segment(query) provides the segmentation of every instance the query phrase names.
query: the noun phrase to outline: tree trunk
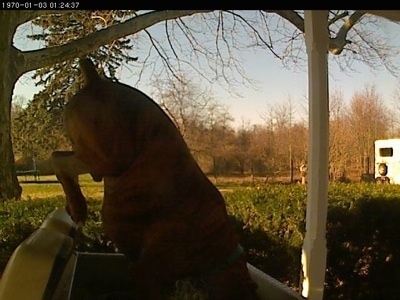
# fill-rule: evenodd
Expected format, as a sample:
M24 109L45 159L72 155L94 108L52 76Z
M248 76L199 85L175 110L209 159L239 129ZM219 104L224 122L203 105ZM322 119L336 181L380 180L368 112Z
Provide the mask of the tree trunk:
M6 200L19 199L22 193L22 189L19 184L15 171L14 156L11 139L11 124L10 120L11 116L11 104L12 94L15 83L18 78L18 73L16 67L17 58L11 47L15 26L12 20L13 14L9 11L7 15L3 12L0 16L0 20L2 25L0 28L0 52L2 55L2 62L0 65L0 201L3 202Z

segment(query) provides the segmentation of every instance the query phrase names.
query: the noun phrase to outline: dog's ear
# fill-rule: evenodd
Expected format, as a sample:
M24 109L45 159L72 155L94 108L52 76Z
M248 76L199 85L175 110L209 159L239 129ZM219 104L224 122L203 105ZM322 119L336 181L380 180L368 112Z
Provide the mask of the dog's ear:
M79 60L79 66L84 78L85 85L88 85L99 80L101 80L101 78L96 70L96 69L93 63L90 59L86 58L84 58Z

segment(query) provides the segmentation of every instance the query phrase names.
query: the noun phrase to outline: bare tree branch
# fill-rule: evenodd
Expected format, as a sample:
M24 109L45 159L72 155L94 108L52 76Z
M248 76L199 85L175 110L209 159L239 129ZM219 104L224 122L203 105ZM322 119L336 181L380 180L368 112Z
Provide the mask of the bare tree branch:
M167 10L163 11L156 11L144 14L133 18L123 23L111 26L105 29L96 32L85 37L71 42L65 45L49 48L24 52L14 48L15 55L19 58L18 65L20 74L56 63L61 56L66 60L81 56L95 50L100 46L108 43L116 39L132 34L136 33L157 23L162 21L174 19L199 13L206 13L210 10Z
M338 55L342 52L344 48L349 42L346 38L347 34L351 29L359 20L366 12L360 11L355 11L344 23L340 29L335 37L330 37L329 42L329 51L333 54ZM304 20L298 13L292 10L264 10L265 12L277 14L291 23L299 30L303 33L305 33ZM348 14L348 12L344 12L337 15L328 21L330 25L341 19L345 18Z
M367 13L383 17L394 22L400 22L400 10L363 10L364 13Z
M304 33L305 31L304 23L304 19L296 12L292 10L263 10L268 13L273 13L277 14L291 23L299 30Z
M348 16L350 12L346 11L345 12L337 14L334 15L334 17L328 20L328 27L332 24L333 24L339 20L344 18Z
M149 32L149 31L145 29L144 31L147 35L152 45L158 54L160 58L164 61L164 64L175 78L178 79L180 78L176 75L176 74L174 69L172 67L167 55L165 53L164 49L161 47L157 46L158 43L152 36Z
M337 55L341 54L344 48L350 41L346 39L346 37L348 33L352 28L360 19L365 13L360 11L355 11L344 23L338 32L335 38L330 38L329 47L329 51L334 54Z
M255 47L267 47L270 52L284 63L291 56L294 64L298 66L298 61L301 57L301 41L297 38L304 33L304 19L302 11L284 10L265 10L261 12L277 14L296 28L295 32L280 33L284 39L274 39L268 28L265 32L260 29L249 19L234 11L224 11L219 13L219 19L216 15L217 27L213 28L208 18L204 17L204 26L210 30L216 30L215 48L217 52L216 56L207 49L204 44L198 42L192 34L197 28L190 28L179 18L199 13L205 13L210 11L181 10L183 11L155 11L137 16L123 23L106 28L62 46L32 51L22 52L16 48L12 48L19 74L58 62L58 57L62 56L69 59L84 55L91 52L101 45L130 34L136 33L159 22L174 19L180 19L176 23L193 49L189 57L203 55L211 70L215 71L215 78L223 77L227 81L233 81L224 73L224 69L217 71L216 64L220 64L224 67L231 64L236 65L231 56L236 47L234 42L226 39L226 29L222 17L222 13L232 15L232 23L237 20L253 34L256 41ZM339 55L345 50L352 57L358 54L357 49L358 45L355 39L362 40L360 33L350 36L349 32L367 11L355 11L350 15L349 11L331 11L329 26L336 26L335 30L330 30L330 36L329 50L332 54ZM177 59L178 53L174 47L183 48L181 42L176 39L172 39L168 34L169 30L166 25L166 35L171 54L178 64L184 63L192 65L190 60L185 61L187 56ZM149 38L154 48L159 53L161 58L169 71L176 68L171 65L172 61L168 53L159 42ZM281 54L274 44L286 43L286 48ZM378 59L383 62L386 67L393 71L393 67L387 66L388 62L384 60L384 56L378 55ZM361 57L361 60L372 66L371 57ZM36 11L31 14L40 15L47 11ZM222 49L227 53L227 57L221 57ZM364 52L358 55L367 55L373 51L367 52L363 48ZM374 53L372 58L376 60L376 53ZM204 72L199 72L200 76L204 76Z
M241 16L232 12L228 12L231 13L236 17L240 18L241 21L248 26L251 30L255 32L257 36L262 42L270 51L275 57L281 60L282 60L282 57L281 57L274 51L272 43L269 43L266 41L264 39L260 34L257 29L253 26L246 20Z

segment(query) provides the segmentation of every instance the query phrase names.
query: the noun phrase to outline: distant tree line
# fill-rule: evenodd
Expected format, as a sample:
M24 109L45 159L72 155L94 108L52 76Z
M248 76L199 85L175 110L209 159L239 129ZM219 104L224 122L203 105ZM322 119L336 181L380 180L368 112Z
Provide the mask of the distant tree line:
M217 176L235 174L261 176L272 179L283 176L299 179L300 175L300 166L308 162L308 120L306 99L295 101L291 98L271 106L262 114L263 124L243 124L236 129L231 126L232 119L227 109L221 106L207 93L202 92L181 79L182 84L161 85L168 88L168 93L159 93L159 98L163 100L162 105L175 121L200 164L206 172ZM330 121L329 154L329 176L331 180L359 179L362 173L374 173L374 141L380 139L400 137L400 125L398 115L400 104L397 104L398 93L394 94L392 101L381 98L374 85L366 85L346 100L340 90L331 91L329 113ZM202 95L202 101L198 102L198 95Z
M227 108L214 99L211 92L202 90L191 80L182 76L169 82L155 81L153 96L174 122L186 141L194 156L206 173L215 177L233 175L261 176L267 180L289 175L291 180L300 178L299 167L308 161L308 134L307 109L304 104L301 112L299 112L299 100L295 106L292 98L270 107L262 114L263 124L252 124L244 122L236 129L232 125L233 120ZM339 90L332 92L330 98L330 128L329 147L330 179L341 180L353 176L359 176L367 170L373 173L373 161L374 153L373 142L377 139L399 137L400 127L396 117L397 107L389 109L374 87L366 85L363 89L355 93L348 101ZM46 105L45 93L39 93L24 106L21 97L14 98L12 113L12 135L15 157L33 158L44 161L55 149L68 149L70 145L62 125L62 103L56 110L53 105ZM365 158L369 158L370 165L366 166Z

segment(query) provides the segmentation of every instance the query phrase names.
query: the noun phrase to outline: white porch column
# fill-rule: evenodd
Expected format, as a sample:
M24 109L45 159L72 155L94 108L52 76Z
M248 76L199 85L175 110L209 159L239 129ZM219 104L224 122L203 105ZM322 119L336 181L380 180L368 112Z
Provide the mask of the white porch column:
M305 11L305 35L308 58L309 102L309 135L308 170L307 208L306 217L306 232L302 252L302 265L303 269L301 287L303 296L311 300L318 300L323 299L324 284L326 264L326 232L328 185L328 107L328 75L327 60L328 46L327 9L317 11Z

